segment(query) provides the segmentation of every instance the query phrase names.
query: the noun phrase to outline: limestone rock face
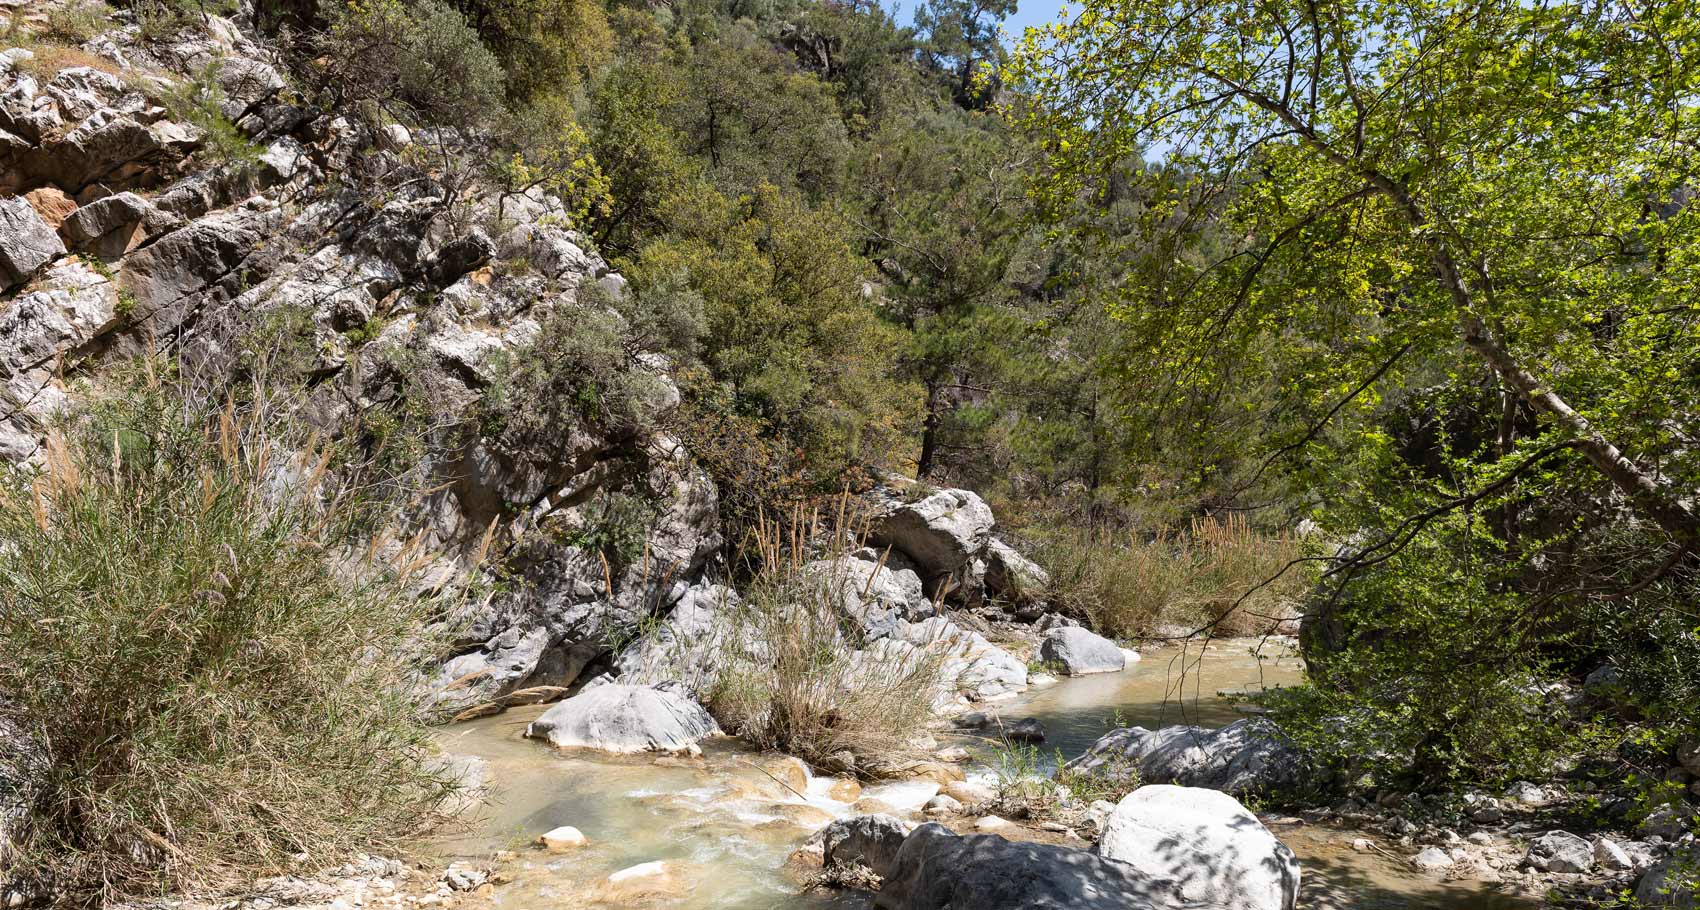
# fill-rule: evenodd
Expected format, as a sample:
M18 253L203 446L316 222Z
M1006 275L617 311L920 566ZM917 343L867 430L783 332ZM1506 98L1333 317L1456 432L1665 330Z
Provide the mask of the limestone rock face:
M1010 841L993 834L958 836L936 823L923 824L907 837L891 862L876 900L878 906L887 910L960 910L964 908L999 908L1003 910L1149 910L1186 907L1201 910L1220 910L1221 905L1199 902L1185 903L1175 882L1154 878L1125 863L1092 852L1053 845Z
M616 753L633 753L649 751L679 751L720 732L716 723L699 704L677 691L639 686L611 684L592 688L555 705L529 725L524 735L543 740L561 748L583 748Z
M1238 910L1291 910L1296 905L1300 873L1296 857L1235 799L1216 790L1150 784L1124 797L1106 822L1097 850L1102 856L1123 862L1149 877L1174 881L1187 900Z
M1273 724L1263 719L1246 719L1215 729L1193 726L1173 726L1153 731L1138 726L1114 730L1099 739L1086 753L1068 764L1075 770L1107 774L1136 769L1142 781L1206 788L1236 794L1298 784L1302 777L1302 764L1297 752L1281 740Z
M0 198L0 291L25 282L57 257L64 254L65 248L58 235L41 217L28 201L20 197Z
M1056 628L1047 633L1041 643L1039 654L1042 660L1058 665L1065 674L1075 676L1109 672L1119 672L1125 668L1126 658L1118 645L1079 626Z

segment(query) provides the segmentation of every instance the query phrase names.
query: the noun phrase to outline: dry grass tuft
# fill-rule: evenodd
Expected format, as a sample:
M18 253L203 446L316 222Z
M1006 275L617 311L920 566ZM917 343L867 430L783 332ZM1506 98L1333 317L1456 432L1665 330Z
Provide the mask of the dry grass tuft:
M1224 519L1196 518L1183 531L1165 530L1149 537L1133 531L1122 536L1060 527L1031 535L1036 544L1035 558L1051 572L1055 595L1065 607L1089 619L1100 632L1122 638L1138 638L1168 623L1200 628L1212 623L1211 634L1221 636L1261 634L1289 615L1309 585L1304 573L1292 570L1275 582L1248 594L1301 554L1301 545L1291 534L1262 532L1238 515Z
M150 381L82 411L51 442L37 468L12 472L0 484L0 717L39 742L41 773L13 839L7 870L27 887L53 889L62 899L92 902L173 888L226 885L254 876L342 861L358 851L396 847L432 818L453 787L432 764L433 749L406 688L425 605L404 593L404 580L371 564L356 541L368 526L359 489L337 482L309 443L304 454L268 433L287 419L258 405L207 413L184 405L180 392Z

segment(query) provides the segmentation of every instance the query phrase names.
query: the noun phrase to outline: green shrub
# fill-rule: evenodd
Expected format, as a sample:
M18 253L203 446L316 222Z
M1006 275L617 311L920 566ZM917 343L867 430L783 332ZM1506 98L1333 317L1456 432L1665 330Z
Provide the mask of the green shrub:
M81 45L103 32L110 26L112 11L107 4L98 0L63 0L46 8L44 27L41 37L71 45ZM14 8L14 16L21 19L18 11Z
M568 437L561 427L587 423L613 434L630 433L651 425L664 407L669 393L664 381L636 358L643 349L642 341L632 336L627 322L609 309L614 303L599 285L587 282L580 290L576 304L559 303L545 319L535 340L512 353L492 371L500 378L487 389L483 403L483 429L515 449L558 445Z
M215 58L190 80L167 91L162 100L174 119L191 122L203 132L203 140L197 154L205 162L214 164L257 161L261 152L223 112L224 95L219 80L223 62Z
M45 745L46 773L15 840L13 869L69 898L101 899L173 887L217 884L344 860L357 851L398 846L432 817L452 786L431 768L433 748L405 685L419 650L423 603L405 594L401 580L377 569L344 531L361 520L360 491L338 487L314 452L296 455L265 432L282 415L196 410L159 385L145 384L94 404L50 438L40 469L14 471L0 490L0 685L8 721L24 725Z
M502 111L504 76L500 65L459 12L440 0L351 0L344 4L333 4L327 15L329 26L321 39L324 84L345 100L373 101L390 116L412 123L464 127L479 124Z

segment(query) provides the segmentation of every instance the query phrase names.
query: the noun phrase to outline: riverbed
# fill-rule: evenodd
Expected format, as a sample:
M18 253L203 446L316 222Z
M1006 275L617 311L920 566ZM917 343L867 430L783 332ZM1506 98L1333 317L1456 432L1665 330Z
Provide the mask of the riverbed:
M445 729L439 734L447 751L479 759L487 790L483 803L464 814L460 827L432 846L444 858L486 862L503 850L513 854L498 867L505 882L488 896L490 906L529 910L566 907L692 910L793 910L871 907L865 895L804 890L810 870L788 859L813 831L835 818L884 807L900 811L916 809L936 791L935 784L910 782L872 786L853 796L842 782L811 776L797 788L762 769L771 761L728 739L706 744L702 759L610 756L560 753L521 737L526 724L544 709L531 707ZM1155 649L1124 672L1058 680L996 706L1007 717L1038 716L1049 732L1042 753L1051 761L1074 757L1117 723L1155 726L1187 722L1219 727L1254 709L1249 697L1264 688L1297 683L1303 675L1298 659L1275 644L1254 651L1254 642L1227 641L1201 647ZM1410 870L1398 857L1352 851L1353 832L1271 819L1272 830L1300 856L1304 886L1300 908L1523 910L1537 905L1500 894L1480 883L1449 882ZM569 853L550 854L529 846L539 834L562 824L580 828L590 843ZM968 773L989 780L996 775L996 758L980 757Z

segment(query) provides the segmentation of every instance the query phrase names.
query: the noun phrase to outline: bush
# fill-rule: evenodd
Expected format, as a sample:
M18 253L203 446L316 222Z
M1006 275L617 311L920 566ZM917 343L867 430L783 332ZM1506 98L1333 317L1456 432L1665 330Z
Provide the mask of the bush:
M502 110L504 76L500 65L459 12L439 0L350 0L344 5L333 6L327 18L330 25L322 38L325 84L348 99L373 101L392 117L415 123L465 127L480 123Z
M224 94L218 77L223 64L216 57L188 82L168 89L162 100L174 119L188 121L202 130L203 138L198 154L207 163L253 162L259 159L260 151L223 112Z
M879 776L898 758L914 751L908 740L924 727L939 687L939 659L929 651L905 649L896 641L865 642L854 624L845 622L839 608L852 578L845 572L805 573L796 565L778 569L785 560L773 556L764 561L771 568L747 587L742 602L736 606L729 636L731 660L708 697L708 706L724 728L759 747L795 754L820 767L843 768L842 752L858 757L853 768L864 776Z
M326 477L327 458L291 455L263 431L279 415L199 412L156 384L94 405L49 440L40 469L15 471L0 492L0 684L6 721L29 731L46 749L42 785L13 841L13 869L35 885L94 900L172 887L218 884L298 866L343 861L355 851L397 846L431 817L452 786L430 769L432 745L404 685L417 650L422 604L350 546L343 529L360 517L359 491L340 488Z
M1213 636L1260 634L1295 613L1294 606L1309 585L1309 575L1295 566L1271 584L1263 585L1301 554L1299 543L1289 534L1259 532L1240 517L1224 519L1195 519L1183 534L1165 530L1149 537L1130 531L1126 537L1065 526L1030 529L1034 558L1051 572L1054 595L1067 609L1089 619L1097 629L1115 637L1132 638L1153 632L1160 625L1178 623L1197 629L1211 623Z
M99 0L62 0L47 9L45 15L45 27L42 32L43 38L72 45L81 45L103 32L110 26L111 8ZM21 18L21 11L14 7L13 15Z

